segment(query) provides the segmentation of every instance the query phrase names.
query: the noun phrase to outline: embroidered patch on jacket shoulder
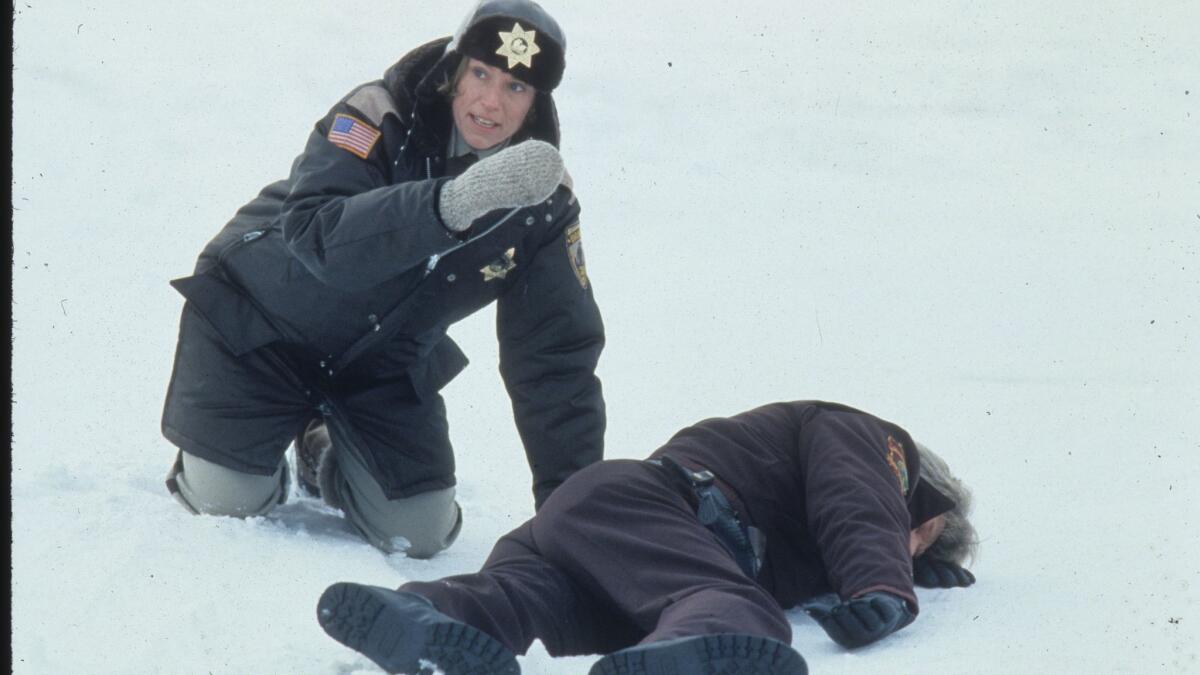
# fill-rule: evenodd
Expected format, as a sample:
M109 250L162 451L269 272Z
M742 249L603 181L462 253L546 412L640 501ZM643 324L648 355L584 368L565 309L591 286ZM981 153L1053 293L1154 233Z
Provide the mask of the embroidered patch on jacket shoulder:
M907 495L909 484L908 474L903 446L892 435L887 436L888 451L887 460L899 483L902 494Z
M365 160L381 135L381 132L368 124L352 116L340 112L335 117L326 138L335 145L349 151Z
M578 221L565 229L565 239L567 252L570 263L582 288L587 289L589 284L581 239L580 223Z

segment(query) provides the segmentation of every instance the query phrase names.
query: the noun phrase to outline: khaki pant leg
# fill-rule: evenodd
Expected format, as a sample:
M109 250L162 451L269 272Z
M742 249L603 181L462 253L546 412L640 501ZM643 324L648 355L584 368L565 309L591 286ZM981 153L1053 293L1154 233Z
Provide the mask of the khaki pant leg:
M288 487L288 466L285 458L271 476L245 473L219 465L181 450L168 479L172 494L190 511L197 514L243 517L263 515L276 505L285 501Z
M461 527L461 511L455 499L455 489L451 487L389 501L378 484L361 461L348 452L339 452L334 447L334 452L327 454L324 461L329 461L333 453L334 466L323 468L321 489L327 500L341 508L348 519L371 544L388 553L403 552L414 558L427 558L449 547L456 538ZM337 494L331 495L326 490L332 490Z

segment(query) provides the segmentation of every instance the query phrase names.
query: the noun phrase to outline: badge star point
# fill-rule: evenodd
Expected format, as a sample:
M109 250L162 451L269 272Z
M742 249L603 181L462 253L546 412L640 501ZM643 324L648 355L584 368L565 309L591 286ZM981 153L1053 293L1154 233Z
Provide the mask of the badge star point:
M526 31L518 22L514 22L512 32L497 31L502 45L496 50L496 54L506 57L507 61L507 68L511 70L515 65L520 64L532 69L532 57L542 51L535 41L537 31Z
M480 269L484 282L499 279L503 280L507 275L507 273L516 268L515 255L515 248L509 248L501 258L487 265Z

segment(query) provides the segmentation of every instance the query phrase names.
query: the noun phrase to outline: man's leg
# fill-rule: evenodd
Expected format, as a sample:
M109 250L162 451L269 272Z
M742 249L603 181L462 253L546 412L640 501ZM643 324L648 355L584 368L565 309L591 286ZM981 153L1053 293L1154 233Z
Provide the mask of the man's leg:
M615 460L581 470L551 496L533 522L533 538L545 556L595 594L611 598L616 606L647 632L643 642L717 633L747 633L790 643L790 625L776 601L762 587L747 577L713 534L700 524L691 505L663 468L643 462Z
M396 590L346 583L335 584L325 591L318 605L318 620L332 637L364 654L386 669L408 672L421 662L449 675L468 673L474 675L515 672L514 654L524 654L535 639L541 639L552 655L591 654L633 645L641 634L608 606L598 602L536 552L529 535L528 523L500 539L480 572L428 582L411 582Z
M790 647L791 627L778 604L763 588L746 576L713 534L700 524L684 492L661 468L647 463L618 460L588 467L575 474L546 501L533 524L533 538L549 559L596 595L610 598L617 608L645 632L639 644L607 655L594 665L590 675L649 675L655 673L738 673L742 675L803 675L808 671L803 659Z
M327 634L345 645L362 653L389 673L438 673L442 675L518 675L519 667L513 653L488 634L439 612L422 596L375 586L342 582L333 584L323 592L317 606L318 621Z
M428 598L439 611L488 633L516 654L524 654L535 639L541 640L551 655L562 656L603 653L635 644L644 634L606 603L586 591L565 573L544 558L533 544L530 521L499 540L481 570L476 573L450 577L430 582L410 582L399 589Z
M798 652L789 645L771 638L735 633L723 633L692 636L641 644L606 655L593 665L588 675L660 675L664 673L709 673L719 675L808 675L807 664Z

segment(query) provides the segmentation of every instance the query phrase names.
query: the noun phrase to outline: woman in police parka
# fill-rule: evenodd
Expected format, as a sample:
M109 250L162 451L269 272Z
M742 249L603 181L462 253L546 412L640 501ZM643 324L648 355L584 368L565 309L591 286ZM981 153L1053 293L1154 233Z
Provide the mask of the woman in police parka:
M238 212L201 253L193 276L171 282L185 298L174 368L163 411L162 433L180 449L166 485L192 513L259 516L286 499L290 479L285 450L296 439L300 485L341 510L365 539L385 551L426 558L452 544L463 519L455 498L455 467L441 390L468 362L446 332L448 326L496 300L501 372L533 475L535 508L571 473L602 458L605 409L595 368L604 343L603 326L582 259L578 205L557 149L560 134L552 92L562 79L566 39L553 17L529 0L486 0L476 6L453 37L436 40L410 51L379 80L356 87L318 122L286 179L269 185Z

